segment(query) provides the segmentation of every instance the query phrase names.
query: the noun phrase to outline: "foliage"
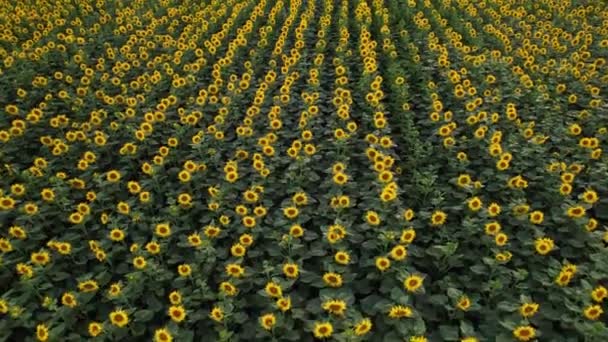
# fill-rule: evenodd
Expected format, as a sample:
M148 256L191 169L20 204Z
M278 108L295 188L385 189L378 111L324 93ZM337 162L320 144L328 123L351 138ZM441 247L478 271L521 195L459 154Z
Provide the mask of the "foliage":
M327 340L346 341L602 341L608 338L603 302L608 295L608 197L606 148L608 112L604 99L607 88L608 7L601 1L572 2L552 1L355 0L59 1L30 0L2 4L0 44L0 237L0 341L154 340L158 341Z

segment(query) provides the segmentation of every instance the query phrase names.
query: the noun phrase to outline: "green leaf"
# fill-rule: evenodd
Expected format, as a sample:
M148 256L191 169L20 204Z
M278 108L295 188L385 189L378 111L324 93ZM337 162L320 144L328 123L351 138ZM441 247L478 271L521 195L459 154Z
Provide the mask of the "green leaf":
M181 329L179 333L179 341L189 342L194 340L194 332L190 330Z
M498 302L497 308L502 311L510 312L514 312L518 310L520 305L516 303L508 302L500 302L499 304Z
M441 336L444 341L456 341L459 339L459 335L458 328L454 326L442 325L439 327L439 331Z
M448 297L454 300L458 299L461 295L462 297L462 291L458 290L454 288L449 288L448 287L447 292Z
M154 312L150 310L140 310L134 314L134 320L137 322L146 322L150 321L153 317L154 316Z
M487 273L487 268L483 265L475 265L469 268L473 273L477 274L482 275Z
M415 320L415 322L413 328L413 333L416 335L424 335L426 332L426 325L424 319L420 317L416 317Z
M468 322L464 320L460 322L460 330L463 336L474 336L475 334L475 330L473 326Z

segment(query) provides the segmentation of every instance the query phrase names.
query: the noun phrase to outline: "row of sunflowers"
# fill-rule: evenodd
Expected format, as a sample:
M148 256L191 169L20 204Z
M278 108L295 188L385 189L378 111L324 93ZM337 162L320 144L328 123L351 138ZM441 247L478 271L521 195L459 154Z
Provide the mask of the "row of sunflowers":
M608 8L602 1L430 0L204 0L98 1L30 0L0 5L0 302L0 341L152 340L157 341L410 341L600 341L608 339L603 303L608 295L608 160L603 152L608 139L608 108L604 100L608 82Z

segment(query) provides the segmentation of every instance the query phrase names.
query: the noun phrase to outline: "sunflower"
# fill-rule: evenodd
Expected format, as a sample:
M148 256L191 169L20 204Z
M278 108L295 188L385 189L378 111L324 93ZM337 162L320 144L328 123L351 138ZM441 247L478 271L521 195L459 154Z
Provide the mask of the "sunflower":
M54 201L55 197L55 194L53 190L48 188L45 188L41 190L40 194L44 202L50 202Z
M173 338L171 334L167 328L160 328L155 330L154 335L154 342L172 342Z
M125 234L123 230L116 228L115 228L111 230L109 234L109 238L113 241L118 242L124 240L125 236Z
M123 201L122 201L117 204L117 211L122 214L127 215L129 214L130 210L130 205L127 203Z
M11 115L17 115L19 113L19 109L16 105L10 104L5 107L6 112Z
M186 170L183 170L178 173L178 178L181 183L186 183L190 181L191 179L191 174L190 172Z
M570 274L575 275L578 269L576 265L575 264L567 263L562 267L562 272Z
M519 311L522 316L528 318L534 316L537 312L539 308L539 304L537 303L531 302L529 303L524 303L520 306Z
M513 213L517 216L522 216L528 213L530 207L526 204L520 204L513 207Z
M244 226L248 228L252 228L256 226L256 218L251 216L245 216L242 218L242 222Z
M141 187L139 183L135 181L129 181L127 184L128 191L132 194L136 194L140 193L141 189Z
M341 287L343 283L342 276L339 274L332 272L328 272L323 275L323 280L326 285L334 288Z
M293 219L297 217L299 213L299 210L295 207L286 207L288 208L284 208L283 211L284 216L290 219Z
M457 306L457 308L463 311L468 311L471 305L471 302L468 296L464 295L459 298L459 299L456 306Z
M88 292L94 292L98 290L99 288L98 283L94 280L89 280L78 283L78 287L79 291L87 293Z
M71 249L72 247L70 243L64 242L60 242L62 243L58 243L56 247L57 247L57 252L63 255L68 255L71 253Z
M350 256L348 252L344 251L338 251L334 256L334 260L339 264L343 265L347 265L350 261Z
M373 226L375 226L379 225L381 221L379 215L374 211L367 211L366 215L366 219L367 223Z
M586 210L585 208L579 205L580 206L574 206L567 209L567 216L569 217L576 218L580 218L584 216L585 216Z
M84 216L78 212L75 212L69 215L69 221L73 224L79 224L83 222L84 218Z
M601 306L597 305L588 305L584 310L584 315L587 319L592 320L596 320L600 317L603 312L603 310Z
M239 238L239 243L243 245L244 247L248 247L252 245L254 241L254 239L252 235L245 233L246 234L242 234Z
M172 305L178 305L180 304L182 300L182 296L180 292L178 291L172 291L169 295L169 299Z
M74 295L75 294L69 293L71 292L67 292L62 295L61 300L62 304L67 307L73 308L77 306L79 304L78 303Z
M115 183L121 180L121 175L119 171L115 170L111 170L106 174L106 178L108 182Z
M505 235L507 234L500 232L502 233L498 233L495 237L495 242L497 246L503 246L507 244L508 240L508 235Z
M480 198L478 197L473 197L467 201L468 208L472 211L476 212L480 210L481 209L483 204Z
M308 197L306 193L304 192L297 192L297 193L293 195L292 199L293 203L297 206L302 206L308 204Z
M340 208L340 200L338 196L334 196L329 200L329 204L333 209L337 209Z
M95 252L95 255L98 260L98 261L102 262L106 260L107 255L104 250L99 250Z
M385 170L378 174L378 180L382 183L388 183L392 181L393 179L393 174L391 171Z
M561 195L565 196L570 194L572 190L572 185L568 183L562 183L560 186L559 190Z
M178 272L181 277L187 277L191 275L192 271L192 269L190 265L186 264L182 264L178 266Z
M315 322L313 330L313 333L315 337L321 339L330 337L333 333L333 327L331 323L329 322Z
M520 341L529 341L534 339L536 335L536 331L533 327L528 325L529 326L520 326L516 327L513 331L513 334L516 339Z
M397 245L391 249L390 254L391 258L398 261L404 260L407 256L407 250L404 246L400 245Z
M235 257L243 257L245 254L247 250L246 251L246 247L239 243L236 243L232 245L230 249L231 255Z
M209 225L205 227L204 232L205 236L206 236L210 238L216 238L221 233L221 229L217 227Z
M221 215L219 219L220 223L224 226L227 226L231 221L229 217L225 215ZM254 208L257 209L259 208ZM257 216L257 211L256 214ZM264 209L265 211L265 208Z
M456 182L458 186L462 187L466 187L470 185L472 181L470 175L466 174L463 174L459 175Z
M190 246L194 247L198 247L202 245L202 241L201 236L197 233L193 233L187 237Z
M411 228L403 230L400 238L400 242L404 244L408 244L412 243L416 236L416 233L414 229Z
M244 275L245 271L243 267L237 264L228 264L225 269L226 273L230 276L238 278L242 277Z
M293 279L298 277L299 272L299 268L297 264L291 263L287 263L283 265L283 272L286 277L291 278Z
M13 226L9 228L9 234L13 237L20 240L25 240L27 237L27 233L23 227L17 226Z
M272 329L276 323L276 319L275 315L271 313L267 313L267 314L262 315L259 320L261 326L266 330L272 330Z
M507 262L512 258L512 254L508 251L504 251L506 252L501 252L496 254L495 257L496 260L502 263L506 263Z
M366 334L371 330L373 325L372 324L371 320L369 318L365 318L356 323L353 329L355 333L355 335L360 336L362 336Z
M169 224L167 223L158 223L160 224L156 224L155 230L155 234L160 237L164 238L170 236L171 234L171 229Z
M598 222L596 219L592 218L590 218L585 225L586 230L590 232L594 231L597 227L598 226Z
M433 213L431 217L431 226L436 226L434 227L441 226L445 223L447 218L447 214L445 212L438 210L434 212Z
M326 301L322 303L322 308L329 313L335 315L341 316L345 313L347 306L346 302L343 300L336 299L332 299L330 300L326 300Z
M535 248L538 254L543 255L545 255L552 251L554 247L554 242L552 239L548 238L539 238L535 240Z
M188 208L192 206L192 197L190 194L186 193L180 193L177 198L177 201L179 205L183 208Z
M408 292L414 292L418 290L422 285L423 281L423 277L416 275L410 275L404 280L403 284L404 286Z
M498 216L501 212L501 208L499 204L494 202L490 204L487 209L488 215L488 216L493 217L494 217Z
M565 172L567 173L563 173L560 178L562 181L562 182L570 184L574 181L575 176L573 173Z
M534 211L529 214L529 219L531 223L539 225L540 223L541 225L544 219L544 213L540 211Z
M304 234L304 230L299 224L295 224L291 226L289 232L290 235L296 238L302 237Z
M276 302L277 307L283 312L285 312L291 309L291 299L288 295L287 297L283 297L278 299Z
M237 294L238 293L238 289L232 283L225 281L226 282L222 282L219 287L221 292L228 296L233 296Z
M167 312L167 313L171 319L172 320L177 323L178 323L182 322L185 318L186 316L186 312L183 306L179 305L174 305L170 306Z
M29 202L31 203L26 203L24 206L24 210L27 215L33 215L37 213L38 211L38 206L34 203Z
M240 216L244 216L248 214L249 209L246 206L242 205L237 205L235 208L235 212Z
M40 250L42 251L32 253L30 257L30 261L35 265L39 265L43 266L48 264L49 263L51 259L49 253L44 250Z
M493 221L485 224L484 230L487 235L491 235L493 236L499 233L502 228L502 226L497 221Z
M139 199L141 203L148 203L150 200L150 193L147 191L143 191L139 193Z
M278 298L282 297L282 290L280 285L274 282L268 282L265 287L265 291L267 295L274 298Z
M119 310L112 311L109 315L110 320L112 324L118 327L122 327L126 326L129 322L129 318L128 314L124 310L118 309Z
M210 318L219 323L221 323L222 322L224 317L224 313L222 309L216 306L214 307L213 307L209 315Z
M346 173L339 172L339 173L334 174L333 178L333 182L338 185L343 185L347 183L349 179L348 175L344 174Z
M346 168L345 164L340 162L336 162L338 163L333 164L332 169L332 173L335 174L343 172Z
M594 301L600 303L607 297L608 297L608 291L605 287L600 285L593 289L591 293L591 296Z
M49 336L49 328L44 324L38 324L36 327L36 336L37 340L43 342L48 340Z
M458 152L456 157L459 161L464 162L468 160L468 155L464 152L460 151L462 152Z
M256 203L259 199L259 198L258 194L254 191L250 190L247 190L243 195L244 198L246 202L251 203Z
M256 206L253 211L255 216L259 218L265 217L267 213L267 209L263 206ZM220 220L221 221L222 221L221 217Z
M342 236L339 236L341 235L334 232L328 232L327 235L327 241L331 244L332 244L336 243L342 239Z
M84 203L79 203L77 206L77 211L81 213L83 215L89 215L91 210L89 204L82 202Z
M112 297L116 297L120 295L122 291L122 286L120 282L116 282L116 283L111 284L109 289L108 292L108 296Z
M26 264L22 263L18 263L15 268L18 274L25 278L29 278L33 277L34 272L32 267Z
M383 272L389 268L390 268L391 264L390 259L389 259L385 257L377 257L375 261L375 264L378 269Z
M411 308L406 306L399 305L395 305L389 308L388 317L397 319L402 318L410 318L413 316L413 312Z
M236 171L232 171L225 174L225 180L229 182L229 183L233 183L237 181L239 176L237 172Z
M88 326L88 331L90 336L95 337L99 335L103 332L103 324L98 322L90 322Z
M145 248L150 254L155 255L159 254L161 252L161 248L160 244L155 241L150 241L152 242L147 243L145 247Z
M147 263L147 262L144 257L140 256L133 258L133 263L134 267L140 270L144 269L146 267Z

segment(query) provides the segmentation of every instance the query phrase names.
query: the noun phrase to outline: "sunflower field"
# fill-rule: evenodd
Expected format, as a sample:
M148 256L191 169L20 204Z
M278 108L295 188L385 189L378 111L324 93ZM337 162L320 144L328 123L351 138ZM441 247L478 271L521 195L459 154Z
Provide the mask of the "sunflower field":
M408 342L461 341L608 341L608 314L603 309L608 297L608 108L608 3L602 0L169 0L3 0L0 9L0 341L404 341Z

